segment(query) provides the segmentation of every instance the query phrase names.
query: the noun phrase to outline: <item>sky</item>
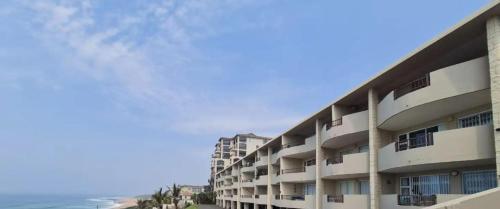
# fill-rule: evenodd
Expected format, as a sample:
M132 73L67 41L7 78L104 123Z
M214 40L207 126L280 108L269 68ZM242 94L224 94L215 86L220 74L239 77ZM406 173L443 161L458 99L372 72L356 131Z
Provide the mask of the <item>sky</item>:
M413 50L487 4L490 0L428 0L410 1L390 0L342 1L320 0L315 1L283 0L100 0L1 0L0 9L0 193L17 194L98 194L129 195L144 194L171 183L192 184L208 184L210 156L219 137L251 132L260 135L274 137L360 84Z

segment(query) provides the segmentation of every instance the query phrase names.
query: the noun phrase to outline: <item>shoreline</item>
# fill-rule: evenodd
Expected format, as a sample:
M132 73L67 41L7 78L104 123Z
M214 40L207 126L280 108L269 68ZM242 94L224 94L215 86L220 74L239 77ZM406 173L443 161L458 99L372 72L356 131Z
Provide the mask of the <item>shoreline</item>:
M117 203L120 204L116 207L113 207L113 209L124 209L129 207L136 206L137 204L137 200L136 198L128 197L127 198L123 198L118 200Z

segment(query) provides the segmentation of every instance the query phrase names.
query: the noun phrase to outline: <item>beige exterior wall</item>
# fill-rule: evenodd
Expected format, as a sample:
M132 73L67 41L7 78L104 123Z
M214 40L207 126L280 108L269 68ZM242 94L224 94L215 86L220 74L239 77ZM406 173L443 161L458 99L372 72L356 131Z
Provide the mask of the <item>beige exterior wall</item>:
M327 200L327 195L323 195L323 209L369 209L369 195L344 195L343 198L343 202L341 203L329 202Z
M497 179L500 184L500 17L496 16L488 20L486 25L487 29L488 56L489 60L489 68L491 91L491 98L493 117L493 123L495 131L494 135L495 143L496 158L497 172Z
M454 112L487 103L489 103L488 94L481 94L472 100L471 97L461 98L457 96L484 90L490 88L488 68L488 61L487 57L483 57L434 71L430 73L430 86L414 91L394 100L394 91L385 96L378 106L377 109L379 116L377 120L377 125L383 129L392 130L398 130L416 124L435 119L434 117L439 117L443 114ZM441 102L429 107L433 108L434 112L426 110L423 105L438 101ZM455 102L461 102L461 105L451 105ZM448 99L452 103L447 103L444 99ZM411 117L413 120L406 120ZM424 114L430 112L434 114Z
M352 176L361 176L365 175L368 176L369 172L369 153L366 152L362 153L356 153L352 154L344 155L343 159L343 163L333 164L326 165L326 161L321 162L322 172L322 177L325 178L335 179L344 178Z
M392 169L399 169L403 170L412 169L418 169L417 165L428 166L435 166L440 164L444 165L455 162L464 164L464 166L470 165L469 161L486 160L495 158L491 125L480 126L442 131L434 133L434 145L426 147L425 149L412 149L396 152L394 143L388 144L379 150L379 171L389 171Z

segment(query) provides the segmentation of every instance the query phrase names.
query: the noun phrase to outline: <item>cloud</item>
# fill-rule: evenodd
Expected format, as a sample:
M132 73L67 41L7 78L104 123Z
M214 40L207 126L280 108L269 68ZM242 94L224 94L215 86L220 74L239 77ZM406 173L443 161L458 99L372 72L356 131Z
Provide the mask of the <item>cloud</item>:
M31 25L33 33L50 50L59 55L68 67L101 83L103 88L113 93L115 100L123 106L138 105L152 114L164 115L153 123L159 123L175 131L192 134L239 132L263 132L273 134L299 119L298 115L286 110L280 102L272 101L280 92L275 95L267 90L266 98L259 94L243 94L233 90L223 92L225 99L221 100L211 91L219 91L209 86L198 86L193 83L216 70L223 68L196 46L197 42L231 31L247 27L261 27L266 24L235 25L227 26L216 21L222 18L227 18L227 13L235 12L242 7L252 5L252 1L165 1L143 5L126 12L115 11L111 14L103 14L95 11L97 7L90 1L41 1L33 4L29 3L23 4L34 13ZM255 82L256 87L261 84Z

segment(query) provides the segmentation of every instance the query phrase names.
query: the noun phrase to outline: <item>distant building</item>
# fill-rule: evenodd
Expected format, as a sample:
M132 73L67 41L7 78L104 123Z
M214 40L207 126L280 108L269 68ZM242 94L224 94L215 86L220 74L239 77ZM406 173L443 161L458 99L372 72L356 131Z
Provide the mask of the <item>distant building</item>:
M202 185L204 186L190 185L180 185L180 193L181 199L186 201L189 202L193 200L192 197L194 194L198 194L204 192L205 192L205 188L208 186Z
M252 133L247 134L238 134L231 138L227 137L221 137L215 145L215 149L212 155L211 166L211 175L209 181L210 190L214 190L214 182L215 174L223 170L223 169L247 155L247 153L251 153L270 140L270 138L256 135Z

